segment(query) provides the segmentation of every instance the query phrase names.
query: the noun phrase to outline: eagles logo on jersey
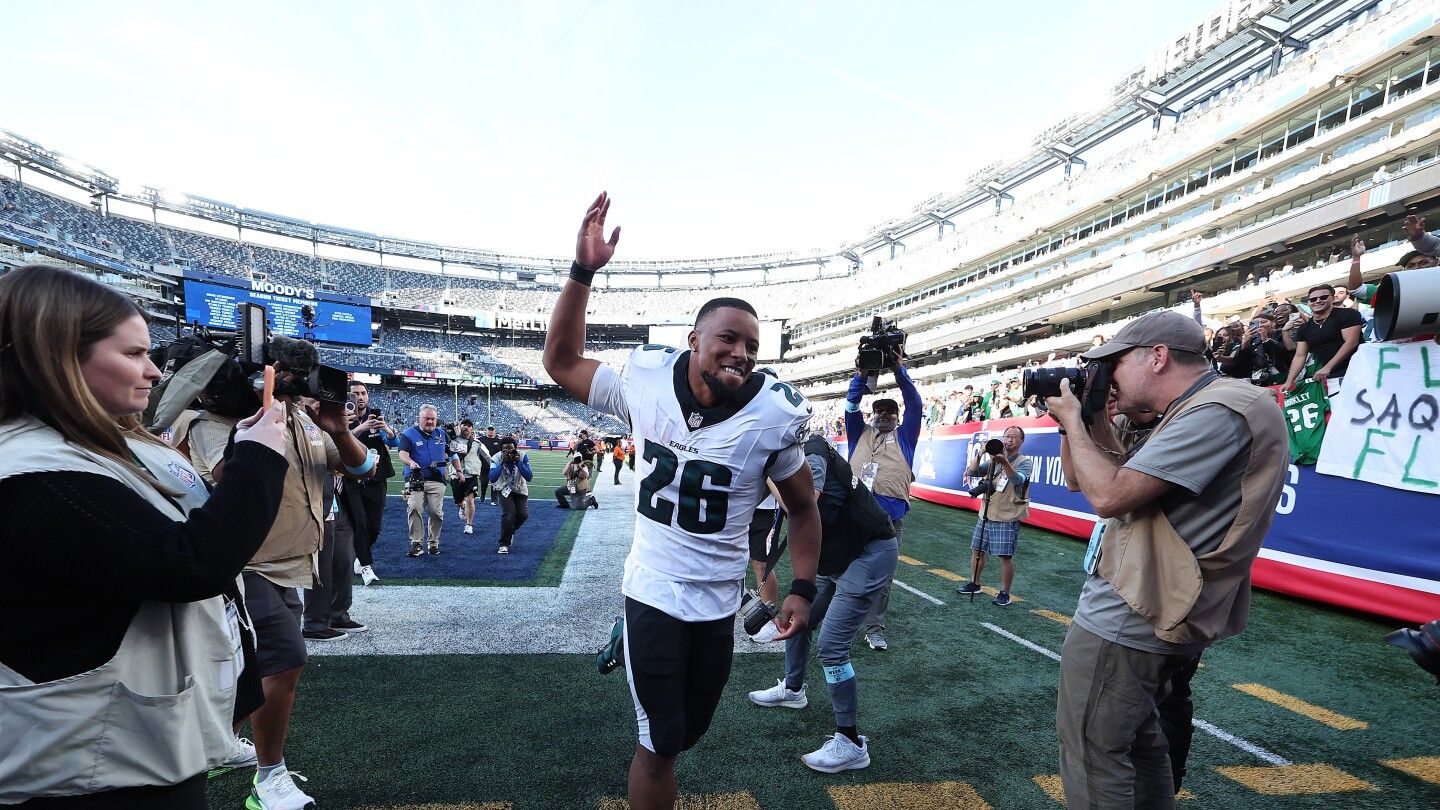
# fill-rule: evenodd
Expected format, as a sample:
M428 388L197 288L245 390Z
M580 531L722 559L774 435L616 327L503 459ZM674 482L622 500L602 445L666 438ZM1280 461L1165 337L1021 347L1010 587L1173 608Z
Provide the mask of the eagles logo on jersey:
M628 421L636 438L637 472L635 540L626 563L624 593L688 621L717 619L734 613L748 562L748 525L755 510L767 493L765 479L784 480L804 467L802 446L813 407L794 387L763 372L754 372L732 400L703 409L690 391L687 373L692 353L649 344L633 351L621 374L602 366L591 383L590 405Z

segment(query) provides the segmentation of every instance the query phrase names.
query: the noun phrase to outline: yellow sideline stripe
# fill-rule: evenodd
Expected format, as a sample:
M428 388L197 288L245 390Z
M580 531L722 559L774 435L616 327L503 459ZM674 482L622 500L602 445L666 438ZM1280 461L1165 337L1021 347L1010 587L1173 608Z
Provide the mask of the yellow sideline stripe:
M1338 730L1363 730L1368 728L1368 723L1351 718L1297 698L1274 690L1261 684L1249 683L1245 684L1232 684L1232 688L1274 704Z
M1375 786L1340 770L1329 764L1293 764L1280 766L1221 766L1214 768L1218 773L1258 793L1266 795L1290 795L1377 790Z
M1071 617L1065 614L1045 609L1033 609L1029 611L1035 615L1051 620L1066 626L1071 625L1073 621Z
M698 795L682 795L677 797L676 810L761 810L757 801L748 791L722 794ZM629 810L630 806L627 799L619 798L607 798L600 801L597 810Z
M929 572L948 580L953 581L968 581L968 578L961 576L942 568L930 568Z
M1415 757L1413 758L1379 760L1380 764L1393 769L1399 770L1413 777L1435 784L1440 784L1440 757Z
M1065 795L1061 777L1057 775L1037 775L1032 779L1049 797L1058 803L1065 804ZM1186 801L1195 799L1196 795L1188 789L1182 788L1175 798L1180 801Z
M873 810L878 807L887 810L992 810L991 806L968 784L963 782L948 781L928 784L912 783L877 783L849 786L831 786L827 790L837 810Z
M928 564L915 558L904 555L898 557L899 561L914 566L926 566Z

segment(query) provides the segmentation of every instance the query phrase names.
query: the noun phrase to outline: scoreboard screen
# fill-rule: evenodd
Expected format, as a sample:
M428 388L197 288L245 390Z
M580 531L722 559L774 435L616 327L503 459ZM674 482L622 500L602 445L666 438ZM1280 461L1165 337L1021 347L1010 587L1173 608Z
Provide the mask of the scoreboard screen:
M372 345L371 307L313 298L295 296L229 286L186 278L183 283L186 321L214 328L235 329L240 327L237 305L256 302L266 308L269 327L273 333L320 342L365 346ZM304 325L300 309L310 305L315 311L313 328Z

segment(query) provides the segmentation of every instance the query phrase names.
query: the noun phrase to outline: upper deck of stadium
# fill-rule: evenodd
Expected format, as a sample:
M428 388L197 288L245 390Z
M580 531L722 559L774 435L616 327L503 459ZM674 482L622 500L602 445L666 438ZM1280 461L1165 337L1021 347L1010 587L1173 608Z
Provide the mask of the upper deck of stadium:
M727 287L757 300L763 318L789 322L788 375L818 394L837 393L850 370L854 337L873 313L899 319L912 336L909 349L922 378L936 380L1088 342L1090 328L1174 303L1192 288L1223 293L1269 265L1311 266L1317 239L1427 200L1440 185L1435 156L1440 138L1440 18L1419 0L1262 2L1235 0L1182 34L1116 83L1102 108L1063 120L1036 137L1028 155L978 171L957 194L931 200L831 252L613 263L598 281L590 315L593 324L636 325L686 321L702 300ZM148 187L130 188L104 172L18 136L0 135L0 154L20 184L0 182L0 192L21 202L0 213L0 233L105 268L159 307L172 305L174 277L182 266L243 279L365 296L388 312L490 317L489 323L540 332L570 260L440 245L333 227ZM1382 196L1372 193L1370 180L1382 164L1396 176Z

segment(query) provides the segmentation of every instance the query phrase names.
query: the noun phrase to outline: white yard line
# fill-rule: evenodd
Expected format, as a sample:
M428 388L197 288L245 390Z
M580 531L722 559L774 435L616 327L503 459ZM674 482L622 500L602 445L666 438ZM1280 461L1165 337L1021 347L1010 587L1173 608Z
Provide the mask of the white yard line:
M1193 718L1191 723L1198 729L1255 756L1271 765L1282 766L1294 764L1292 762L1257 745L1223 730L1204 720ZM1062 659L1059 654L1047 648L1016 635L988 622L982 622L981 626L1002 636L1058 662Z
M909 585L896 579L892 579L892 583L938 606L944 606L944 602L932 596Z

